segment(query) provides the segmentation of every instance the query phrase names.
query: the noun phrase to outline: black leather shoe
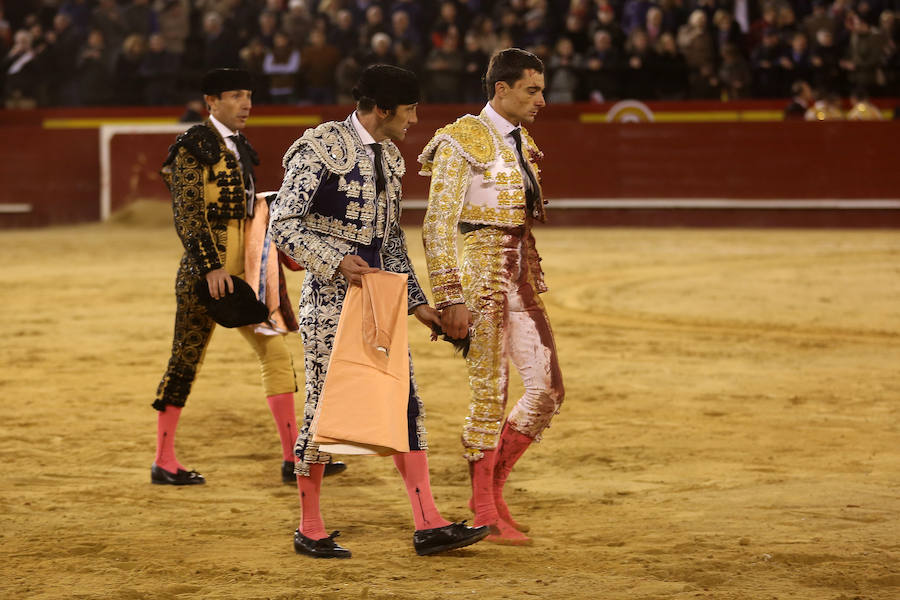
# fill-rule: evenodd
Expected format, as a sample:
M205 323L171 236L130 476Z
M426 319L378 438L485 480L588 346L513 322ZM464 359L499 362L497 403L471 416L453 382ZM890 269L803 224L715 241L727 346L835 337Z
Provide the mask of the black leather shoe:
M294 472L295 464L293 461L283 461L282 465L281 472L283 483L288 484L296 484L296 476Z
M288 484L296 484L296 476L294 472L294 462L290 461L283 461L282 470L281 469L283 483ZM333 462L325 465L323 476L327 476L337 474L345 471L347 467L345 463L339 462Z
M427 555L460 548L476 543L489 535L491 529L487 526L467 527L464 521L441 527L415 531L413 538L414 547L418 555Z
M296 553L303 554L317 558L351 558L351 551L337 544L333 539L339 536L339 531L332 532L328 537L318 540L314 540L302 534L299 530L295 530L294 537L294 548Z
M151 469L151 484L176 485L176 486L187 485L196 485L205 484L205 479L202 475L195 471L187 471L180 469L174 473L165 470L153 463Z
M325 465L324 472L324 477L326 477L337 474L341 473L347 469L347 465L342 462L330 462Z

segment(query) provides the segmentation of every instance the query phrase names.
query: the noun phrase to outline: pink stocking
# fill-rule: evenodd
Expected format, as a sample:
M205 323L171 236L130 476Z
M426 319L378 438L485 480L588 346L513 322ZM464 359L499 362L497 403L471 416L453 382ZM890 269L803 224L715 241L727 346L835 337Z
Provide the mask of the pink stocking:
M171 473L175 473L180 469L185 469L177 460L174 447L175 433L181 412L183 407L179 407L171 405L167 405L164 411L158 411L157 439L156 456L154 461L157 466Z
M394 462L405 483L411 504L416 530L430 529L451 524L441 516L435 504L430 486L430 482L427 458L425 451L418 450L394 455Z
M294 456L293 449L298 434L296 420L293 393L286 393L277 395L269 396L267 400L270 410L276 424L282 447L284 461L294 461Z
M496 463L494 471L493 492L498 514L504 520L520 531L527 531L527 528L517 523L512 517L503 497L503 489L506 481L514 465L532 443L533 439L513 429L507 421L504 427L498 446Z
M309 470L309 476L297 476L302 516L299 530L305 536L315 540L327 537L319 504L322 482L324 474L324 464L311 464Z

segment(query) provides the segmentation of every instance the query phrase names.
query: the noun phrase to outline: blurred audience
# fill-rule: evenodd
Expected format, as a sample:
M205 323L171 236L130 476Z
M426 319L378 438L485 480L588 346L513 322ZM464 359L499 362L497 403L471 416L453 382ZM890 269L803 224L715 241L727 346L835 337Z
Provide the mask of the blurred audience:
M881 0L442 0L429 2L417 0L0 0L0 96L5 107L132 105L183 105L191 100L198 79L208 68L242 66L252 73L257 84L255 103L322 104L351 102L352 80L362 67L378 62L400 65L419 73L426 102L484 102L481 79L487 60L499 47L518 46L535 52L545 61L548 102L557 103L633 99L649 100L793 98L791 113L834 118L834 98L857 97L858 115L866 114L867 97L900 96L900 34L895 13L898 3Z

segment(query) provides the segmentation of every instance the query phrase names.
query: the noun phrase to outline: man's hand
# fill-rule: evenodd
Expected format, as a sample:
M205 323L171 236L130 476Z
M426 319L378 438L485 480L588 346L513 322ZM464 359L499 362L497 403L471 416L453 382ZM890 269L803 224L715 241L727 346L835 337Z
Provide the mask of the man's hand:
M441 317L441 326L445 334L456 339L462 339L466 337L469 327L474 322L474 317L464 304L454 304L442 310Z
M224 268L219 268L207 273L205 277L208 285L210 296L214 299L219 299L223 297L228 293L232 293L234 290L233 282L231 277Z
M432 307L426 304L416 306L413 314L419 321L427 327L432 330L432 341L436 340L437 336L432 328L434 326L441 327L441 316L439 311Z
M349 282L352 285L361 285L361 274L376 272L380 269L370 267L366 261L357 255L347 255L340 261L339 270Z

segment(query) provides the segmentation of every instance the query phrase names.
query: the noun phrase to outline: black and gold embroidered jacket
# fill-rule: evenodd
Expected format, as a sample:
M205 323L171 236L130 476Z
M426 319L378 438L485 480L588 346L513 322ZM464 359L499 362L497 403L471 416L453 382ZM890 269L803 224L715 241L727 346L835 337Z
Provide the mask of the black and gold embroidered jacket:
M172 196L175 228L198 275L203 275L223 266L227 220L245 218L246 212L244 184L237 157L229 150L211 122L207 121L203 124L195 125L179 136L171 147L160 172Z
M277 198L271 207L270 231L277 247L303 266L314 276L328 282L334 277L344 256L355 253L358 246L380 245L383 269L408 275L408 309L427 303L408 256L405 237L399 223L401 195L401 179L405 172L405 163L396 145L389 141L382 142L385 193L377 195L375 169L349 117L344 121L331 121L307 130L288 150L284 157L285 177Z

